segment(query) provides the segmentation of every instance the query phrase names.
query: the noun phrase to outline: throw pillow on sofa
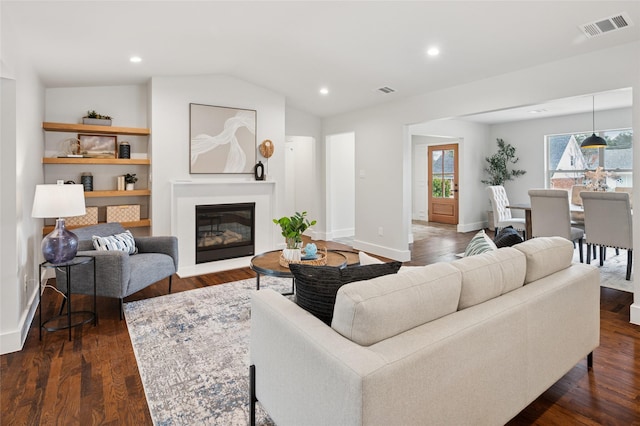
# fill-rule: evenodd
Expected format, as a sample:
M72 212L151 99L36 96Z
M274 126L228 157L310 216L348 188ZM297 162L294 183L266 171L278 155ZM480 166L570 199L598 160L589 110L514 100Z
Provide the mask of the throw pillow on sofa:
M123 233L122 233L104 237L96 236L92 236L93 245L96 250L107 251L107 250L114 251L122 251L131 254L137 254L137 249L134 238L130 231L127 230Z
M523 242L522 238L516 230L512 226L508 226L501 229L495 237L493 241L498 248L506 247L510 247Z
M466 248L464 253L464 257L480 254L489 251L498 249L496 245L486 234L484 230L480 230L472 239Z
M348 283L370 279L385 275L397 273L401 266L402 262L394 262L341 268L326 266L317 266L301 264L290 264L289 267L295 278L296 292L296 303L303 308L330 326L337 292L340 287Z

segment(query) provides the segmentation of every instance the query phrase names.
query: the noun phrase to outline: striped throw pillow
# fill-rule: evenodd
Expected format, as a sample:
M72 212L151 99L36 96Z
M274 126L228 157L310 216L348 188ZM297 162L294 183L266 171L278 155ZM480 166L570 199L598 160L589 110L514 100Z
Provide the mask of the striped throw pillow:
M474 236L466 248L464 255L465 257L480 254L489 251L497 249L496 244L486 235L484 230L481 230Z
M93 241L93 245L96 250L107 251L122 251L131 254L137 254L137 249L134 238L130 231L127 230L123 233L105 237L95 236L92 237Z

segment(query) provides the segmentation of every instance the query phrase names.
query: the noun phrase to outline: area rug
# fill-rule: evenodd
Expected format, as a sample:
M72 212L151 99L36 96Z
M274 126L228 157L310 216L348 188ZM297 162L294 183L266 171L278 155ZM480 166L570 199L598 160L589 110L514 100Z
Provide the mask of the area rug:
M249 360L250 298L255 286L255 278L127 303L123 308L149 408L154 425L249 425ZM260 288L271 288L280 292L291 291L291 280L262 276ZM258 404L256 420L258 425L273 425L271 421Z
M599 269L601 278L601 286L618 290L629 292L633 292L633 284L634 274L632 268L631 281L626 281L627 254L627 250L620 250L620 254L616 256L615 249L608 248L603 266L600 266L599 258L590 262ZM579 253L577 249L574 252L573 262L579 262ZM583 255L586 256L586 248L583 246Z

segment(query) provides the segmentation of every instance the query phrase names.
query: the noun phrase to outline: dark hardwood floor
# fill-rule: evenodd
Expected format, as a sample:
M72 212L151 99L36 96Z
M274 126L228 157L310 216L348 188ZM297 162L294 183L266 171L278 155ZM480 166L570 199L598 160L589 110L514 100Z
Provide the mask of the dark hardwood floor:
M125 321L119 319L118 303L115 299L98 298L98 327L87 325L73 330L73 339L70 343L66 332L44 332L42 342L38 338L37 318L30 330L23 351L0 356L1 425L148 425L152 424ZM640 425L640 327L629 324L629 308L632 301L632 294L609 289L601 289L601 344L594 354L594 369L587 371L585 360L581 362L511 421L509 425ZM455 260L455 253L462 252L474 233L459 234L453 231L412 244L412 261L406 264L419 265ZM184 279L174 277L173 290L177 292L254 277L254 273L247 268ZM130 301L162 295L167 293L168 280L164 280L126 299ZM46 317L54 314L61 304L60 296L48 289L43 298L43 313ZM83 303L88 308L91 300L83 296L73 296L79 309ZM328 248L345 247L336 243L327 243Z

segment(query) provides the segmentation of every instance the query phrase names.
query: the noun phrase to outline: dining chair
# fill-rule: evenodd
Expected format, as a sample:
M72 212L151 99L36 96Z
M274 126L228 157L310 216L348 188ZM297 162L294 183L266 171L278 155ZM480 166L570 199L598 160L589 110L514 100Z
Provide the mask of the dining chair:
M582 200L580 196L580 192L586 191L590 190L588 186L584 185L573 185L571 189L571 200L570 202L571 206L578 206L578 208L572 208L570 212L571 218L572 226L579 227L584 229L584 211L579 209L579 207L582 207Z
M493 212L493 224L495 228L495 234L497 235L500 229L509 226L511 226L518 231L523 233L523 237L526 237L526 224L524 218L512 218L511 211L508 207L509 203L506 192L503 186L497 185L495 186L488 186L487 189Z
M532 189L528 191L531 203L532 237L543 237L560 236L578 244L580 262L583 262L583 243L585 231L577 227L571 226L569 191L562 189Z
M629 197L630 207L633 208L633 201L632 192L633 188L631 187L623 187L619 186L615 188L615 192L624 192L629 194Z
M603 265L605 258L605 247L627 250L627 261L626 280L630 280L631 275L633 246L632 229L632 215L629 194L625 192L604 192L598 191L596 192L581 192L585 214L585 229L587 244L587 263L590 263L590 251L592 246L600 246L600 265Z

